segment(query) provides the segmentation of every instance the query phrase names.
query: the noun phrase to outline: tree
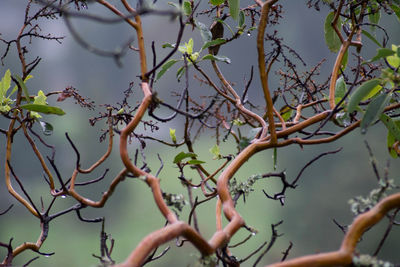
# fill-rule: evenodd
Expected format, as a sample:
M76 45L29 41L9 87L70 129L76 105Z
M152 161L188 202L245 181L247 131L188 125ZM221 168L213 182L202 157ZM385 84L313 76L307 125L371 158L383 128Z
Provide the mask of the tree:
M159 1L137 1L136 7L124 0L113 3L104 0L88 1L81 0L27 1L24 21L15 38L8 39L2 36L2 61L17 54L20 71L3 69L0 87L0 110L3 121L8 123L1 130L4 147L4 176L9 196L25 208L41 227L38 241L14 245L11 238L0 243L6 253L2 265L11 267L19 256L29 250L42 254L41 248L51 234L51 225L74 211L82 222L102 223L99 259L101 266L140 266L154 261L161 262L169 247L157 256L156 250L175 238L177 247L186 246L190 242L201 255L195 264L209 266L258 265L280 236L278 229L282 221L271 224L271 237L244 257L238 257L233 252L236 246L247 246L251 237L257 233L236 208L240 200L245 202L252 190L261 190L260 181L276 178L282 189L272 193L264 189L265 201L274 201L284 206L287 192L299 186L304 170L325 156L338 153L340 149L323 152L307 162L294 179L290 179L284 171L277 171L278 153L284 146L316 147L333 142L360 128L362 135L377 125L384 125L387 136L380 141L394 159L400 154L399 90L400 78L400 50L396 44L389 43L390 34L381 26L381 17L396 16L400 21L400 1L372 1L307 1L308 7L318 12L321 8L330 10L324 21L324 36L328 49L337 55L327 77L318 77L324 60L309 69L299 52L285 43L276 27L285 17L279 0L257 1L222 0L169 2L167 6ZM108 103L98 107L98 115L90 120L92 127L104 123L107 129L99 129L100 141L108 141L107 151L87 168L82 167L85 160L77 141L66 132L65 137L76 160L72 169L61 170L57 147L46 141L55 129L45 120L46 116L63 116L66 112L58 104L47 104L55 97L59 103L73 98L82 108L95 109L94 103L71 86L59 91L33 91L28 81L42 64L40 56L35 56L29 47L34 39L62 42L63 37L42 32L40 25L43 20L63 18L71 36L88 52L111 58L120 67L124 56L134 54L141 69L117 104ZM353 197L350 202L355 219L348 227L335 221L344 234L341 246L335 251L288 259L293 243L287 244L281 261L271 266L393 266L389 263L376 258L395 225L400 205L400 192L386 170L382 176L375 160L371 160L374 173L378 181L378 188L371 191L367 197ZM105 218L86 219L80 214L84 208L117 208L104 206L113 198L113 191L130 180L140 180L146 184L165 223L164 227L148 234L131 252L123 263L116 263L112 253L114 241L106 232ZM135 37L114 50L103 50L82 35L72 21L77 18L105 24L122 23L129 26ZM172 32L176 42L164 42L161 46L147 39L144 18L161 16L178 26L178 32ZM245 52L257 54L257 67L244 66L223 55L223 48L236 45L247 34L256 36L254 47ZM45 179L34 183L44 183L49 191L30 192L25 179L19 175L28 163L16 164L16 158L30 150ZM377 249L368 255L361 254L355 249L364 233L386 217L389 221L385 233L376 243ZM81 176L97 173L98 168L106 165L113 149L118 151L122 169L117 171L106 189L97 189L96 184L106 178L108 169L98 178L81 182ZM261 151L272 151L274 171L265 173L253 173L247 162ZM203 206L210 208L215 204L216 229L209 238L203 231L205 227L197 215ZM241 71L250 70L250 77L242 84L235 84L226 78L227 63ZM152 142L169 150L167 158L158 156L161 167L155 172L151 171L155 163L146 160L158 154L146 149ZM182 184L181 194L170 193L159 183L162 176L178 177L173 181ZM208 139L213 138L209 159L202 157L196 144ZM180 92L164 87L166 76L175 77L177 86L184 89ZM67 197L75 203L61 211L54 211L59 199ZM86 196L78 187L92 188L96 192L103 191L99 199ZM90 13L92 7L100 6L113 13L113 17ZM248 231L248 237L235 244L231 241L243 229ZM377 53L363 56L364 46L378 46ZM272 74L281 78L280 87L272 88L270 81ZM166 163L175 165L175 173L160 173ZM0 219L11 215L12 205L3 209ZM249 89L257 90L258 99L254 101L249 96ZM247 176L244 180L235 177L239 169L244 170ZM21 140L27 141L23 151L14 149ZM201 85L201 92L192 90L194 83ZM177 99L162 98L166 91ZM218 162L216 168L206 164L213 160ZM373 159L373 151L367 143L366 148ZM190 212L182 214L183 207L188 205ZM166 109L170 115L160 115ZM114 139L120 143L115 149ZM36 131L38 124L43 132ZM138 100L138 88L142 94Z

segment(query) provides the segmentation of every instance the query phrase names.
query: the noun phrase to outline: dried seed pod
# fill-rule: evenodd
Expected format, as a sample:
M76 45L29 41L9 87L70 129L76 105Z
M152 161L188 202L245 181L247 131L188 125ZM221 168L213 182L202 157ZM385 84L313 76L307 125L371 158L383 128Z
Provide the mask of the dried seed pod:
M223 24L219 21L214 21L212 25L210 26L210 30L212 34L212 40L218 39L219 38L223 38L224 34L224 28ZM209 53L213 55L217 55L220 47L220 45L217 45L209 47Z

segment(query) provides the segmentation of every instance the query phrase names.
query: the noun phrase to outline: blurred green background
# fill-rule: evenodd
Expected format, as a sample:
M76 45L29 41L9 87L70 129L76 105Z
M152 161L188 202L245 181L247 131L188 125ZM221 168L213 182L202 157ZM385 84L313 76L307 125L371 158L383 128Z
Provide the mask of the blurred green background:
M282 234L269 254L264 257L263 264L279 261L291 241L293 245L289 258L314 253L335 250L339 247L343 234L331 219L345 225L350 224L353 218L348 203L349 198L359 195L366 196L377 184L363 140L368 141L379 163L380 174L390 159L390 176L399 182L400 165L398 161L390 158L386 148L386 129L381 125L376 125L364 136L357 130L334 143L302 148L295 146L278 149L277 171L286 171L289 180L294 179L302 167L319 153L344 147L340 153L324 157L305 171L296 190L287 190L285 206L264 196L262 189L272 194L280 189L280 182L275 178L258 181L255 186L255 191L248 196L245 205L241 199L237 207L249 226L256 228L260 232L243 246L232 251L239 258L243 258L271 236L271 224L284 221L277 229ZM123 67L119 69L113 60L93 55L78 45L68 32L62 19L41 23L42 33L53 33L67 36L62 44L54 42L35 40L28 47L30 59L37 55L44 58L33 73L34 78L27 83L31 92L62 90L70 85L76 87L83 96L90 97L97 105L121 101L131 81L135 82L134 93L130 100L132 106L140 100L142 95L139 88L137 55L131 52L122 59ZM123 261L147 233L162 228L165 222L154 204L150 190L141 180L125 179L103 209L85 208L82 212L83 216L89 218L106 216L106 232L115 239L115 247L112 256L118 262ZM65 180L69 178L75 165L75 155L63 134L67 131L81 152L82 167L90 166L106 149L107 144L98 142L99 130L106 126L100 122L96 127L89 126L88 119L105 110L100 107L94 111L83 110L71 100L56 104L55 98L49 98L49 103L60 106L68 113L62 118L50 116L44 118L55 127L53 135L46 139L48 143L57 145L56 162ZM52 221L48 238L41 249L44 253L55 252L55 256L47 257L41 256L29 266L95 266L99 262L91 254L99 255L101 225L80 222L73 212ZM306 1L281 1L284 11L283 18L277 28L285 43L295 49L306 60L308 70L323 58L327 59L321 70L321 80L328 76L335 57L326 47L323 37L323 23L328 10L323 8L321 12L306 8ZM12 210L0 218L0 242L7 242L12 237L14 247L26 241L36 242L40 232L39 221L8 194L5 184L0 182L0 211L14 203ZM46 207L51 199L36 160L27 143L19 134L14 141L12 164L35 202L39 205L41 196ZM255 37L253 33L220 49L220 54L230 57L233 64L221 66L227 78L242 88L249 76L251 64L256 66ZM74 19L73 24L82 36L100 48L111 50L134 35L127 25L103 25L80 19ZM153 174L161 166L156 153L164 160L164 168L160 174L162 190L172 193L186 193L177 177L179 173L172 163L173 156L185 148L170 149L149 142L144 151ZM14 39L22 25L25 1L0 0L0 30L2 39ZM157 48L164 42L175 42L176 24L167 17L147 16L143 20L149 55L151 41L155 39ZM82 182L100 176L107 167L111 169L102 182L78 191L96 201L122 167L116 147L110 159L92 174L79 176ZM148 266L186 266L195 262L199 255L187 242L182 248L176 248L175 243L170 242L171 250L160 260ZM252 158L234 177L239 181L245 181L250 175L273 171L272 151L263 151ZM215 201L199 207L198 211L201 233L209 239L215 230ZM399 263L400 228L395 226L379 257ZM210 134L206 134L195 144L195 149L209 170L213 170L222 163L213 161L209 149L214 145ZM367 233L358 247L361 253L373 253L388 221L384 221ZM176 83L173 70L155 85L154 89L165 99L170 99L171 90L178 91L185 85ZM394 16L383 18L383 24L391 37L389 44L400 44L400 28ZM21 73L14 47L0 68L1 76L8 67L12 73ZM161 130L153 134L161 138L169 138L168 128L177 128L177 137L181 138L178 121L170 124L159 124ZM257 77L249 90L249 99L256 103L261 93ZM71 198L57 199L53 213L69 207L75 203ZM13 264L22 265L38 254L28 251L17 257ZM365 39L366 48L362 52L366 59L374 56L376 45ZM193 36L196 50L200 48L200 34L187 29L183 41ZM191 90L195 90L198 95L210 93L206 87L191 81ZM229 142L221 144L221 154L235 153L235 146ZM0 161L4 162L5 137L0 135ZM89 12L110 15L97 5L90 5ZM232 240L232 245L248 235L247 231L241 230ZM271 76L271 88L279 87L279 77ZM188 217L189 207L185 207L181 215L184 220ZM0 128L7 128L7 121L0 117ZM4 258L6 250L0 248L0 259ZM50 150L40 146L44 154L50 154ZM1 177L4 181L3 162L0 168ZM205 23L210 23L210 18L198 18ZM163 50L156 56L160 59L167 51ZM131 144L132 156L138 144ZM5 45L0 44L0 53L4 53ZM242 265L251 266L255 258ZM242 6L254 2L242 1Z

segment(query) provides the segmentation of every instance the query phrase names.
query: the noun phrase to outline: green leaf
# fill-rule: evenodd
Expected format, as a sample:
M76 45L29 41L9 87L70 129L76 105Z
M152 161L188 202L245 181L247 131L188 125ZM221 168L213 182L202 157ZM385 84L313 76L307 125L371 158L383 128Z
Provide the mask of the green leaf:
M223 4L225 0L210 0L210 3L215 6Z
M339 100L343 98L347 90L346 88L346 84L342 75L336 82L335 93L335 99L338 98Z
M334 12L330 12L332 13L329 13L325 20L324 29L324 31L325 41L330 51L334 52L334 53L338 52L341 46L341 42L338 36L334 30L331 24L333 20L334 16ZM340 25L340 23L339 19L337 23L338 29Z
M395 54L396 52L390 49L386 48L380 48L382 49L377 49L377 54L370 60L366 62L373 62L378 60L382 58L386 58L387 57Z
M211 46L219 45L226 42L226 40L221 38L219 38L214 40L213 40L205 43L201 49L203 50L206 49Z
M221 155L219 146L216 143L209 151L214 155L213 159L215 160L216 159L220 159L222 156Z
M179 82L181 78L185 72L185 69L183 65L182 67L180 67L177 71L176 76L178 80Z
M190 152L184 153L186 152L180 152L180 153L176 155L173 161L173 163L180 163L183 159L188 158L196 157L198 156L194 153Z
M208 54L209 55L205 55L202 59L203 60L212 60L224 62L230 64L231 62L231 61L228 57L224 56L220 56Z
M177 141L175 133L176 133L176 129L171 129L170 127L169 132L170 136L173 143L175 144Z
M2 79L0 82L0 105L3 101L4 96L5 98L5 92L4 94Z
M383 87L382 86L378 84L377 86L376 86L364 97L363 98L361 101L364 101L373 97L382 90Z
M10 87L11 83L11 73L9 69L8 68L0 82L0 102L5 97L7 92Z
M11 73L9 69L7 69L3 77L1 78L0 83L0 112L2 113L6 113L10 111L11 109L12 108L8 105L14 102L8 97L7 96L7 92L10 87L11 83Z
M288 106L286 105L280 109L280 113L282 117L285 122L289 120L291 117L293 113L293 110Z
M187 44L187 52L190 56L193 52L193 50L194 42L192 38L190 38Z
M232 121L233 125L237 126L241 126L245 124L246 123L238 118L237 118L233 120Z
M387 139L387 145L389 152L389 153L393 158L397 158L399 156L397 152L393 147L394 144L398 141L400 141L400 139L397 139L394 135L395 134L398 135L398 132L400 128L400 120L392 120L390 117L391 123L389 120L389 124L391 124L393 121L394 127L398 128L394 130L392 125L386 126L389 130L388 132ZM386 124L382 119L382 115L381 117L380 119ZM384 114L381 114L385 116L388 116ZM385 118L384 116L383 119L385 120ZM393 131L395 133L393 134L392 133Z
M382 94L373 99L370 104L369 104L363 117L361 123L360 128L361 126L361 133L364 134L367 132L367 127L374 122L379 119L385 107L389 101L391 97L391 93L387 94Z
M291 108L290 110L286 112L281 115L285 122L289 120L291 117L293 113L293 111Z
M373 79L364 83L356 89L356 90L352 95L349 101L348 108L348 113L352 113L357 107L361 100L371 92L381 81L380 79Z
M190 16L192 12L192 8L190 2L186 1L184 1L183 5L183 9L184 13L186 16Z
M196 25L200 31L201 37L202 35L203 42L208 42L212 40L212 35L211 31L207 28L207 26L200 22L196 21Z
M14 86L14 87L8 96L9 97L10 97L17 91L18 87L16 86Z
M27 102L29 103L31 102L29 93L27 88L24 82L23 80L22 82L22 78L18 75L16 75L16 80L17 78L18 83L22 89L25 96Z
M400 141L400 121L396 121L396 124L395 122L392 118L387 115L383 113L382 115L381 113L380 119L385 125L392 136L398 141Z
M382 45L378 42L374 36L373 36L368 32L364 30L362 30L362 34L363 34L373 42L378 45L378 46L382 48Z
M191 55L193 52L193 45L194 43L192 38L190 38L188 42L178 47L178 50L183 54L188 53L186 54Z
M3 88L3 80L4 79L0 80L0 104L2 103L4 98L5 98L5 92L4 92L5 90Z
M387 60L390 65L394 68L398 68L400 66L400 62L399 51L400 50L397 46L393 45L392 46L392 51L393 51L396 53L392 55L387 57Z
M47 105L46 101L47 97L45 95L42 90L39 90L38 95L34 97L34 101L33 104L46 105Z
M12 108L8 105L0 105L0 113L6 113L10 111L11 109Z
M37 104L28 104L20 106L21 108L26 110L31 111L47 114L64 115L65 115L65 112L60 108L52 106Z
M250 32L255 30L258 28L256 27L250 27L247 32L249 33L247 34L250 34ZM250 36L251 35L249 35L249 36Z
M156 77L156 80L159 80L165 73L165 72L177 62L179 61L172 59L169 60L165 63L162 65L160 72L159 71Z
M390 132L388 132L387 139L387 145L389 153L390 154L392 158L398 158L398 155L396 151L393 147L393 144L394 146L395 142L397 142L393 136L392 136Z
M240 11L239 14L239 18L238 27L241 28L242 28L245 22L245 15L243 11Z
M51 135L53 133L53 129L54 129L52 125L49 123L42 121L40 121L40 124L44 135Z
M162 48L174 48L177 46L174 44L168 43L164 43L162 46Z
M15 85L12 91L11 91L8 97L9 97L14 93L17 91L18 87L16 86ZM33 75L29 75L25 78L24 83L26 83L29 79L33 78Z
M391 8L394 12L396 14L397 18L399 21L400 23L400 7L397 5L393 4L392 3Z
M192 53L190 56L190 60L194 62L196 62L196 61L200 54L198 53L200 52L194 52L196 53ZM191 63L192 62L189 62L189 66Z
M238 20L240 7L240 0L228 0L229 8L231 17L236 21Z
M197 165L201 164L206 163L206 162L199 160L194 159L187 161L188 164Z

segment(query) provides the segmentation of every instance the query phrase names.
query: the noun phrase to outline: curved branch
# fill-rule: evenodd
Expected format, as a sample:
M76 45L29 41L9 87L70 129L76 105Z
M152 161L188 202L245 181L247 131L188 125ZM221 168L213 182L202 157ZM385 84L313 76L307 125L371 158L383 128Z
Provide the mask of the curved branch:
M72 141L67 133L65 134L67 139L71 145L75 152L77 156L77 161L76 166L77 170L81 173L89 173L91 172L107 159L111 153L113 145L113 141L114 133L113 129L111 113L111 109L109 109L109 114L108 121L109 127L108 131L109 135L109 142L107 150L103 156L91 166L89 168L85 169L81 169L80 166L80 154L78 150Z
M215 61L213 59L212 64L212 65L218 77L228 91L229 92L233 95L234 99L235 99L233 103L235 104L238 109L240 113L249 117L250 117L259 122L263 129L263 133L261 136L266 132L267 126L267 125L263 118L260 116L244 107L241 98L225 78L219 68Z
M78 174L79 170L76 169L72 175L70 189L69 187L68 194L70 195L76 199L76 200L85 205L98 208L102 208L108 199L113 193L118 184L124 180L126 175L127 175L127 169L123 169L113 180L110 185L107 191L102 194L102 198L98 201L96 202L92 200L83 197L75 191L75 186L79 184L74 183Z
M30 144L32 148L32 149L40 162L41 165L43 170L48 176L48 177L50 184L50 189L52 194L55 194L55 187L53 177L45 162L45 161L42 155L36 146L35 142L32 139L29 135L27 131L26 125L22 122L21 124L24 134L26 138Z
M136 30L138 30L139 26L137 23L137 22L132 21L131 19L127 17L120 11L114 6L106 1L104 0L97 0L97 2L103 5L109 9L110 10L117 15L122 18L124 18L124 20Z
M269 129L271 136L271 142L276 144L277 140L273 112L273 103L269 89L268 78L268 73L266 69L265 63L264 40L264 36L268 18L269 11L271 6L279 0L270 0L262 4L260 22L258 27L257 42L258 62L261 82L267 107L267 116L269 125ZM265 136L264 129L261 137Z
M183 222L176 222L152 233L147 236L141 241L139 245L132 253L125 262L114 266L117 267L127 267L140 266L146 259L147 255L149 255L155 247L157 247L173 239L178 236L182 236L191 241L194 246L204 255L209 255L214 253L214 249L203 239L201 235L197 233L194 229L187 224Z
M10 167L8 163L12 160L11 159L12 144L14 133L14 127L16 120L17 119L13 119L10 123L9 128L7 132L6 153L5 162L5 170L4 168L5 176L5 182L8 190L11 195L15 198L31 212L34 216L39 218L40 216L32 205L25 199L19 194L16 192L12 185L11 181L10 172ZM14 112L14 115L16 115L16 112ZM20 98L20 93L19 96Z
M377 205L367 212L356 217L347 232L338 251L318 254L314 255L300 257L276 264L267 265L270 267L292 267L327 266L341 266L351 264L354 251L359 240L365 231L376 224L392 209L400 207L400 193L396 193L380 201Z

